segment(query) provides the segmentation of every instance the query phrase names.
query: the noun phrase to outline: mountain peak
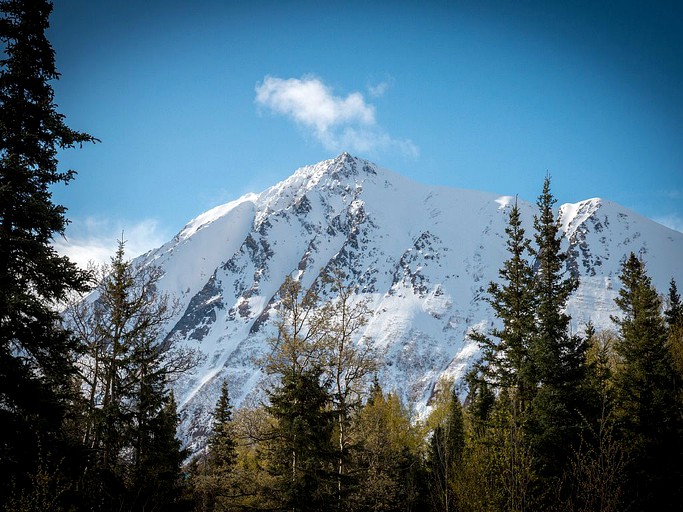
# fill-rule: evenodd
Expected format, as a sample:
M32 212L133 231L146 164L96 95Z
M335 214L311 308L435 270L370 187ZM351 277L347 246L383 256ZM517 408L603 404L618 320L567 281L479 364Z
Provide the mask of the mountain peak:
M369 161L353 156L347 152L343 152L335 158L329 162L328 171L333 177L346 177L357 176L362 173L374 175L377 174L376 170L377 166Z
M339 161L343 162L356 160L358 158L353 157L349 152L344 151L333 160L338 161Z
M177 237L149 256L165 272L159 288L177 298L183 310L166 326L166 335L178 337L187 347L199 348L206 357L198 368L176 387L183 417L181 429L187 443L200 442L224 378L228 380L236 406L258 391L262 374L256 361L267 349L267 339L276 334L273 319L277 317L279 288L286 276L295 276L306 288L319 279L323 268L338 267L348 276L349 284L371 311L356 341L370 340L387 359L380 377L385 389L394 389L420 412L425 410L435 384L443 376L459 382L479 350L468 334L472 329L487 330L495 316L485 299L488 282L498 280L498 271L507 256L505 248L506 208L512 198L488 193L422 185L346 152L333 158L298 169L292 176L256 195L249 195L198 216ZM631 251L646 256L655 286L666 287L672 276L682 282L683 237L613 203L595 198L560 207L563 245L568 251L567 269L581 280L567 307L577 330L590 318L599 330L609 328L614 314L621 260ZM533 203L518 201L525 225L530 227L535 210Z

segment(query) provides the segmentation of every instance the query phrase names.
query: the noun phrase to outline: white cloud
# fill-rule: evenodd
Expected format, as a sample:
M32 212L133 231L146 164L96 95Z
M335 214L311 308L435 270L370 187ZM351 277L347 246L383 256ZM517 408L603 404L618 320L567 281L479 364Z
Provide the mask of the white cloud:
M339 132L328 134L330 149L340 150L339 149L351 148L364 154L372 153L376 151L387 151L396 150L408 157L415 159L419 156L419 148L409 140L401 140L393 139L387 134L376 130L348 127Z
M385 93L393 84L393 79L389 79L376 84L372 84L367 87L369 94L373 97L377 98L382 97Z
M123 234L127 259L132 259L152 249L160 246L170 238L161 230L157 221L153 219L146 219L132 224L119 221L89 218L84 221L76 220L66 228L66 238L58 237L54 240L54 246L59 254L67 256L81 267L86 268L89 262L97 264L108 263L116 250L118 242Z
M296 121L313 128L318 132L322 133L328 131L332 126L356 122L366 126L375 124L374 107L366 104L362 95L356 92L342 98L333 95L331 89L318 79L313 77L306 77L302 79L283 79L267 76L262 83L256 87L256 102L276 112L293 117Z
M364 96L359 92L353 92L345 97L335 96L331 88L316 77L306 76L300 79L295 78L285 79L268 76L256 87L256 103L276 113L290 117L300 125L311 131L314 137L327 149L335 151L349 151L365 153L395 149L412 158L418 157L418 149L411 141L394 139L381 129L376 122L374 106L366 102Z
M683 219L677 214L670 214L668 215L654 218L655 221L669 228L683 233Z

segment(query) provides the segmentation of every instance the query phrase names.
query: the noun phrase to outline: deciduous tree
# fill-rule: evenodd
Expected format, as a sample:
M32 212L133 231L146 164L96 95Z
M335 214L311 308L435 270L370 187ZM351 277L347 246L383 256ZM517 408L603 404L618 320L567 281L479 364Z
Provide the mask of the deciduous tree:
M435 427L432 432L427 451L427 467L429 479L429 488L433 509L440 512L446 512L457 510L458 506L457 487L456 483L457 475L463 463L463 455L465 444L465 431L462 407L459 399L455 391L451 390L444 405L446 410L444 417Z
M337 493L340 506L346 492L346 482L349 478L345 467L348 461L349 439L348 431L352 413L358 409L367 390L369 377L377 373L379 365L379 355L368 339L357 339L361 330L366 324L371 312L365 300L357 300L356 288L347 283L347 277L341 269L336 268L324 275L325 286L331 297L322 307L319 313L325 330L322 367L331 384L332 405L336 413L337 454Z

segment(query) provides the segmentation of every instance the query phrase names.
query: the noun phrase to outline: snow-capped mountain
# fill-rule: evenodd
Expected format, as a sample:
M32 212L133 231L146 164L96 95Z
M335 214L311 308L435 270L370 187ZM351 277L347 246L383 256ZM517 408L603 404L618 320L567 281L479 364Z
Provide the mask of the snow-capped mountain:
M479 350L466 336L472 328L487 329L494 320L483 293L506 258L504 230L512 197L459 189L425 186L345 153L336 158L298 169L291 177L261 193L248 195L199 215L168 243L140 258L142 262L159 265L165 273L158 286L181 302L181 313L168 324L168 334L205 354L204 363L179 383L176 391L183 417L181 431L191 445L205 435L222 380L227 377L233 402L240 405L263 377L256 360L265 351L267 338L274 333L278 290L287 274L300 280L309 287L327 265L339 265L369 304L373 313L363 333L384 353L387 361L380 377L385 389L394 389L419 409L424 409L440 375L460 379ZM606 200L592 199L559 207L559 218L569 254L567 270L579 276L581 284L568 305L577 331L591 318L598 328L610 328L621 262L632 251L643 256L656 287L664 293L672 276L683 284L683 235ZM528 236L532 234L533 203L519 202Z

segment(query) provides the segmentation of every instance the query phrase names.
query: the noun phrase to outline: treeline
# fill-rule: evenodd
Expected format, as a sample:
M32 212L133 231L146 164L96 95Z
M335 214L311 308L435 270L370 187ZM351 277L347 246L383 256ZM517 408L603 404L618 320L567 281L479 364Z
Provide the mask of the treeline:
M67 127L56 107L50 81L57 79L52 48L45 36L52 4L44 0L1 0L0 37L4 44L0 87L0 509L11 511L183 511L255 510L440 511L555 510L569 511L678 510L683 505L683 392L683 307L674 281L664 301L653 287L642 260L633 254L624 260L613 331L598 332L589 324L583 333L572 333L565 305L578 283L566 270L548 178L539 199L533 241L526 238L517 205L511 206L507 231L508 258L487 294L499 327L470 334L481 346L483 356L466 376L466 389L440 382L429 417L419 420L393 390L382 389L377 377L382 371L371 340L357 340L370 313L341 272L334 269L308 289L288 278L280 291L281 313L268 355L261 362L269 379L264 401L233 410L227 385L223 386L206 448L193 455L184 451L177 437L178 414L171 388L177 378L197 363L197 355L163 335L163 327L178 312L174 300L158 292L159 269L126 261L123 240L108 267L84 272L53 250L52 236L63 234L66 224L65 208L52 202L51 186L73 180L74 171L58 171L57 151L97 140ZM71 299L94 289L97 293L64 309Z
M579 283L566 271L559 228L554 216L550 180L546 178L534 222L534 242L526 238L516 203L510 207L507 234L508 257L500 271L500 281L490 284L487 295L500 327L470 334L481 346L483 355L467 375L463 406L452 383L440 382L428 417L420 422L393 391L382 389L376 378L368 388L365 380L378 371L369 343L352 343L352 332L362 326L368 313L363 303L348 300L354 295L340 272L326 283L302 291L299 283L288 279L280 293L283 299L282 316L263 367L273 379L265 404L241 407L233 413L225 383L215 411L216 420L206 449L193 458L187 469L185 493L197 511L239 510L456 511L548 510L567 511L674 510L683 509L683 394L679 386L683 373L683 306L674 281L664 302L653 287L642 260L633 254L624 260L620 275L621 289L616 302L622 314L614 318L614 330L597 332L589 322L582 334L572 333L565 305ZM333 298L320 306L320 295Z

